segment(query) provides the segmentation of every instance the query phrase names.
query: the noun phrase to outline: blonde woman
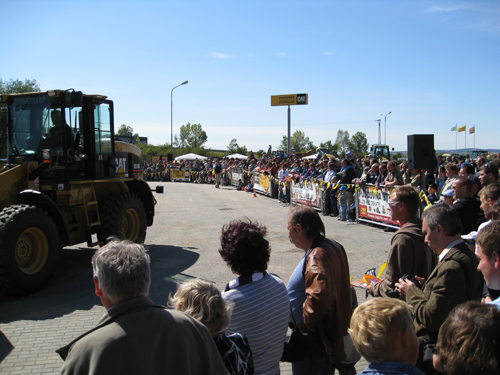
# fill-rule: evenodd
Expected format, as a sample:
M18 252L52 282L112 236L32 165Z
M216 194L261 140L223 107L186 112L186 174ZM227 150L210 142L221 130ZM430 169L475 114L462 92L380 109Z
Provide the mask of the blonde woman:
M224 333L228 327L233 306L222 298L221 293L213 283L198 279L193 279L179 285L177 291L173 297L170 297L170 305L174 308L183 312L205 325L213 337L217 347L229 374L233 375L250 375L254 374L254 368L252 354L247 338L241 334L237 333L229 335Z

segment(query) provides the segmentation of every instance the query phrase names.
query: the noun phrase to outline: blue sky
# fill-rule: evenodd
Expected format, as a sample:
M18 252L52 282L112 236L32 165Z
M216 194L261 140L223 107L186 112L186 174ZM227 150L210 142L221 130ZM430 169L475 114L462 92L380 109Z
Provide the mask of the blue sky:
M208 136L206 147L224 150L232 139L252 150L276 148L287 131L287 106L270 107L270 95L308 93L308 106L291 106L291 130L302 130L316 145L327 140L334 142L338 129L366 133L369 143L378 142L377 119L381 118L381 141L385 140L383 115L387 114L387 143L397 150L406 150L407 134L435 134L435 149L455 149L456 137L449 129L456 125L476 128L475 147L499 149L500 107L500 1L421 1L415 0L269 1L130 1L126 0L50 1L3 0L2 4L0 77L4 80L35 78L43 90L73 88L85 93L106 95L115 102L115 126L127 124L153 144L170 143L171 111L171 89L187 79L189 83L173 90L173 114L174 134L186 123L200 123ZM458 148L474 147L474 134L458 133Z

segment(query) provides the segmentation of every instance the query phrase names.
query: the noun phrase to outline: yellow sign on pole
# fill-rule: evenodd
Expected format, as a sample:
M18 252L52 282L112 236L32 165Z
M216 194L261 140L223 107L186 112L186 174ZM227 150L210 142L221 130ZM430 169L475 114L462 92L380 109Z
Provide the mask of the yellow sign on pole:
M307 105L308 103L308 94L292 94L288 95L279 95L271 96L271 106L298 105Z

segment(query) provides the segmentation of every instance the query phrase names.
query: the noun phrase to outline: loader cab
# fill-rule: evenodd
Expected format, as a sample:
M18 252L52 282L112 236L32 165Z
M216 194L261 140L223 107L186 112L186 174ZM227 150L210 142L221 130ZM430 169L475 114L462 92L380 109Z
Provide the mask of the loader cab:
M83 95L82 92L54 90L48 92L0 95L0 103L6 104L7 109L6 124L8 145L7 150L8 165L14 165L23 162L38 162L37 172L33 171L31 177L47 180L98 179L113 177L115 173L114 158L114 136L113 102L103 96L91 95Z
M375 144L371 146L370 151L370 156L372 156L376 158L381 162L386 162L390 160L390 155L389 146L385 145L379 145ZM394 148L391 150L394 151Z

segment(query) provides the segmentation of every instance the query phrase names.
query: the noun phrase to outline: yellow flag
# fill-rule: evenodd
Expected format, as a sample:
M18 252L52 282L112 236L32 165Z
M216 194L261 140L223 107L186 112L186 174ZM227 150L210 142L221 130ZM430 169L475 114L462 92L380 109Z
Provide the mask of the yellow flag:
M463 126L458 128L458 132L462 132L466 131L466 125Z
M385 270L387 265L387 262L385 262L380 266L379 271L377 277L377 278L381 279L380 278L382 274Z

